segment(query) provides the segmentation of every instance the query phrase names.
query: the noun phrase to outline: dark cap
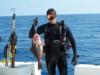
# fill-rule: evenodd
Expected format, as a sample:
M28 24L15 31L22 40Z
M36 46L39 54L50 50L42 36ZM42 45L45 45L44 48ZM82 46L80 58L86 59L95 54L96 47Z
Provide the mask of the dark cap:
M47 15L53 12L55 12L56 15L56 11L52 8L47 10Z

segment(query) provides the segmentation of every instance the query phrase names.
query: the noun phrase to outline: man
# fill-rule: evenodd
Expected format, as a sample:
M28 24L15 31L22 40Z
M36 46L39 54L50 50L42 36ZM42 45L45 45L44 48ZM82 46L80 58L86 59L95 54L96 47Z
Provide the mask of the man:
M39 34L44 34L45 45L44 48L45 52L44 50L45 54L46 64L48 72L48 75L55 75L56 71L56 67L57 65L60 75L67 75L67 62L66 53L67 49L66 46L68 45L68 41L70 41L71 44L73 49L73 55L74 53L72 62L75 66L77 62L77 54L75 41L71 32L68 27L65 27L66 25L65 26L63 20L61 23L56 21L56 11L53 9L48 9L47 12L48 23L45 24L40 26L40 27L37 28L38 35Z

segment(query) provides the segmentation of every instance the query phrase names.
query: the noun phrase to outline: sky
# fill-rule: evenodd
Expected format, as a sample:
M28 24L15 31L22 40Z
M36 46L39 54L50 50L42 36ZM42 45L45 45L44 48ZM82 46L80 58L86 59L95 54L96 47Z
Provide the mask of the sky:
M15 8L17 16L18 15L22 15L20 16L25 15L45 15L47 10L47 9L52 8L54 8L57 12L57 14L91 14L100 13L100 0L0 0L0 16L10 16L12 12L11 13L11 8Z

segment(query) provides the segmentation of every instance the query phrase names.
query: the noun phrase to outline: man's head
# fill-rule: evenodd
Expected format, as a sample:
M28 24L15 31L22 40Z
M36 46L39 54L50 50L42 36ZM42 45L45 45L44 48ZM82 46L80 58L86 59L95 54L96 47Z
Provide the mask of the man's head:
M49 22L52 23L56 23L56 11L52 8L50 9L48 9L47 12L47 17Z

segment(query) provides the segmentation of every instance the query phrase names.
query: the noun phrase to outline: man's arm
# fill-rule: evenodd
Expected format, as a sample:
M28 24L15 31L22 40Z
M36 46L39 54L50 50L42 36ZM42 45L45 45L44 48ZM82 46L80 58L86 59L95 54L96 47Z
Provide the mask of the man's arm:
M78 55L77 54L77 52L76 43L71 31L68 26L66 29L66 36L69 40L72 46L73 52L74 52L74 56Z
M29 32L29 38L33 39L31 38L33 37L35 33L35 28L33 24Z
M44 33L45 31L45 25L41 25L41 26L37 28L37 33L40 34Z
M34 35L36 31L35 32L35 28L33 24L29 32L29 38L32 38ZM45 30L45 25L42 25L37 28L37 32L38 34L42 34Z
M70 29L68 28L70 27L66 27L66 36L69 40L72 46L74 57L73 55L72 63L75 65L77 62L77 49L75 40Z

